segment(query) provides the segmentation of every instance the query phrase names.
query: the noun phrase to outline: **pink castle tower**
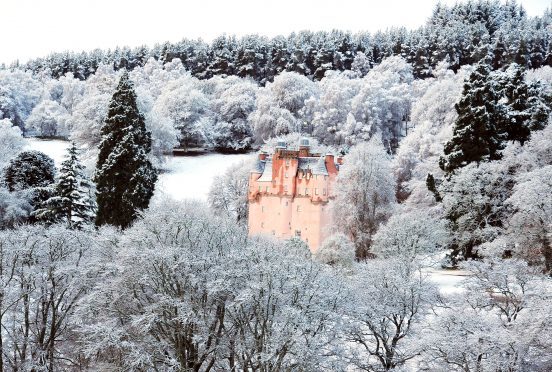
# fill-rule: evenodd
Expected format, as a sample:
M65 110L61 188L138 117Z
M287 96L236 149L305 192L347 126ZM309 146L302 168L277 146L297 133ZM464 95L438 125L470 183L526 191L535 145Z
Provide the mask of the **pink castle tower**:
M261 152L255 169L250 173L248 198L249 202L249 235L265 234L275 236L282 239L287 239L296 236L307 242L312 253L317 251L329 233L331 225L331 216L328 204L333 197L335 180L338 173L339 165L335 163L334 155L329 154L325 155L311 153L308 139L302 139L298 148L291 148L284 142L279 142L273 155ZM338 158L338 164L342 159Z

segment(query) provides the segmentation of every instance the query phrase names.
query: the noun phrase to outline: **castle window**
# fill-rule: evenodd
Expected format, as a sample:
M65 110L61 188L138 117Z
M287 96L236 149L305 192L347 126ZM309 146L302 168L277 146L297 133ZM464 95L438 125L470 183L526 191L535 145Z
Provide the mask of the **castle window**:
M326 193L326 188L323 188L323 194L325 197Z
M318 188L316 188L314 189L315 195L318 195Z
M297 237L301 237L301 230L295 230L295 236Z
M261 222L261 228L264 228L264 222Z
M299 204L297 207L297 212L301 212L301 207Z
M288 187L286 184L284 187L284 192L287 193L288 191Z
M288 158L286 158L285 162L286 166L289 166L290 164L290 159Z
M266 193L270 192L269 191L269 186L266 186Z
M286 201L285 204L285 206L288 206L288 201Z
M305 195L308 195L309 189L307 188L305 188Z
M265 209L265 208L263 205L261 208L261 212L264 213Z
M285 172L285 178L288 178L289 177L288 172Z

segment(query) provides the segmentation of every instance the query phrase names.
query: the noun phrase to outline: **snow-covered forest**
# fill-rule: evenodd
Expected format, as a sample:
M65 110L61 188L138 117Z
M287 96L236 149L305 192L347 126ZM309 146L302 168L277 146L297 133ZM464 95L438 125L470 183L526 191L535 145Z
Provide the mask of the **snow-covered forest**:
M393 29L375 34L317 33L306 32L270 39L259 36L218 38L211 44L188 40L135 49L58 54L0 68L0 371L118 370L131 371L552 371L552 87L552 12L531 19L517 3L477 0L451 6L438 5L424 27L417 30ZM206 203L195 200L176 201L156 190L167 169L166 156L175 148L229 154L270 150L278 140L294 144L308 136L314 149L344 155L331 205L333 220L331 235L314 255L299 238L284 241L247 235L248 175L254 164L247 159L225 167L211 166L212 180ZM30 148L32 137L68 140L63 161L56 164L46 153ZM205 189L207 184L190 176L185 182Z

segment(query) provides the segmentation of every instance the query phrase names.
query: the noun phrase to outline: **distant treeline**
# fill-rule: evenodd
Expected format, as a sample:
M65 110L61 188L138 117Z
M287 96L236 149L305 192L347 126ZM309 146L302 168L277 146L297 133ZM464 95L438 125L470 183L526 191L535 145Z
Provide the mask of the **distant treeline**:
M455 70L464 65L472 64L490 54L493 68L498 69L515 62L528 68L536 68L546 65L552 66L552 13L548 9L542 16L528 17L523 7L514 1L478 0L449 6L437 5L424 27L410 31L404 28L395 28L373 34L363 32L354 34L342 31L320 32L301 31L285 37L281 36L270 38L254 35L237 38L233 36L220 36L210 44L200 40L185 39L180 42L159 44L151 48L144 46L132 49L127 47L107 51L98 49L88 52L76 53L70 52L54 53L44 58L38 58L21 65L15 64L11 66L30 70L34 72L47 71L52 77L57 78L70 72L76 77L83 80L95 72L100 64L112 64L115 69L125 68L131 70L138 66L143 66L150 57L167 63L177 57L194 77L203 79L218 75L233 75L252 78L261 84L271 80L282 71L293 71L317 80L321 79L327 70L346 70L355 69L355 58L359 72L363 72L390 55L400 55L413 65L415 78L426 78L439 61L447 60L451 69Z

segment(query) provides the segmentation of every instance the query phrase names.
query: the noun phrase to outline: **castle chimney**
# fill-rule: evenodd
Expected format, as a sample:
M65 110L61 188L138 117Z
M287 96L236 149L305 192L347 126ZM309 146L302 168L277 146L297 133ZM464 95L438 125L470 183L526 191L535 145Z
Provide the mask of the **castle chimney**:
M275 150L276 150L275 153L279 157L281 156L283 149L284 151L287 147L287 143L284 141L278 141Z
M302 157L307 157L309 156L310 146L308 138L303 138L300 140L299 149L299 156Z
M332 154L326 154L325 157L325 164L326 168L329 173L337 173L337 169L335 165L334 159L334 155Z

